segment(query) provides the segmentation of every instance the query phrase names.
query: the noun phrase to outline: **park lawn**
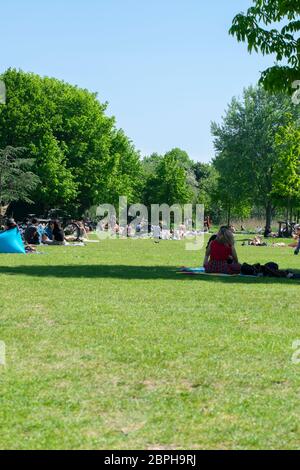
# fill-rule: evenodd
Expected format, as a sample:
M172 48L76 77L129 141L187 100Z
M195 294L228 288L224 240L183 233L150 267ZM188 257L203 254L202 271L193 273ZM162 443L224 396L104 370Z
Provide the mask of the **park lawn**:
M300 365L292 364L292 343L300 337L299 281L201 276L190 277L177 274L176 269L183 265L199 267L204 253L186 251L184 242L161 242L158 246L149 240L116 240L80 247L42 247L43 255L0 255L1 306L0 339L6 343L7 367L0 367L0 449L173 449L297 449L300 441ZM291 248L269 248L241 247L238 242L238 250L241 260L249 262L276 260L284 268L299 268L300 257L295 257Z

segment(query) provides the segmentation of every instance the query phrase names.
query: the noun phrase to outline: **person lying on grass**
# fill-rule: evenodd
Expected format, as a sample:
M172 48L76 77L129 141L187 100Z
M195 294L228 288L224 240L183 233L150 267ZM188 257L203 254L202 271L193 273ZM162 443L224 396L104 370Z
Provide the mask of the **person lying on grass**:
M263 241L262 237L258 236L256 236L252 239L248 240L248 246L267 246L267 243L263 242ZM242 245L243 246L247 245L246 244L245 241Z
M207 247L203 265L207 273L234 274L239 274L241 271L241 266L239 263L238 258L234 244L234 237L232 231L224 226L220 228L220 229L215 239L211 240Z

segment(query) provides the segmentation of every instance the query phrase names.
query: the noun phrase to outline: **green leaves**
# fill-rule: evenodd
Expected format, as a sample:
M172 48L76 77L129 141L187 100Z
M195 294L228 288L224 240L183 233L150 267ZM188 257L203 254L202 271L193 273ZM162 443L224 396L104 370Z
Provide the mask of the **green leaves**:
M286 206L286 202L288 199L289 204L300 205L300 128L292 122L285 127L282 127L278 132L276 136L276 148L278 156L274 169L274 173L273 178L274 182L273 186L272 195L277 202L281 205Z
M291 86L293 81L300 76L300 52L298 33L300 30L300 22L299 18L300 10L300 5L298 0L254 0L254 6L250 7L245 15L241 13L234 18L229 33L236 37L239 42L248 42L248 51L262 52L263 55L274 54L277 62L285 61L287 64L275 66L266 70L262 73L261 80L266 89L273 90L285 90L291 91ZM281 27L278 23L282 24L283 22L287 23Z
M14 148L9 146L0 151L0 205L3 206L9 205L11 202L20 200L27 202L31 202L29 196L33 189L35 189L39 182L39 178L30 171L33 164L33 160L24 158L24 156L26 149L22 148Z
M282 127L287 125L291 118L295 119L298 113L298 108L293 106L290 98L282 94L272 95L261 88L254 88L250 87L244 91L243 101L239 102L235 99L231 103L221 125L213 124L212 131L215 141L216 156L214 164L220 175L218 193L220 201L230 206L232 210L239 212L241 207L250 207L254 205L271 209L275 201L273 192L275 181L275 169L278 162L278 152L275 142L276 135Z
M134 201L137 191L137 182L140 173L139 164L139 154L123 132L116 129L114 119L105 115L107 104L100 103L95 94L52 78L43 78L37 75L9 69L1 77L6 82L7 100L6 106L0 107L0 147L13 146L27 146L28 156L34 159L33 170L40 179L39 186L32 195L31 199L43 206L68 207L69 212L82 212L92 206L104 202L116 201L118 191Z
M191 183L191 176L194 176L191 171L193 162L189 159L188 154L180 149L176 148L162 156L154 154L143 161L145 177L145 185L143 193L144 202L148 205L155 204L167 204L171 206L174 204L179 204L192 203L194 199L194 194Z
M59 143L51 133L46 133L40 141L38 146L31 144L31 153L35 158L35 170L45 184L41 185L35 195L36 200L43 200L47 208L56 207L61 207L76 199L78 185L75 180L72 170L68 168L63 146L60 146Z

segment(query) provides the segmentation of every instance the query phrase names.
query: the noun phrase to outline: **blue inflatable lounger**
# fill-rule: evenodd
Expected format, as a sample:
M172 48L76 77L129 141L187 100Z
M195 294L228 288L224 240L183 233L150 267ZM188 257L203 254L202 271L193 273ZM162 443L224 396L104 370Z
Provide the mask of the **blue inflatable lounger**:
M11 230L0 232L0 253L2 254L6 253L7 254L26 254L25 249L24 242L23 244L22 238L18 229L16 228Z

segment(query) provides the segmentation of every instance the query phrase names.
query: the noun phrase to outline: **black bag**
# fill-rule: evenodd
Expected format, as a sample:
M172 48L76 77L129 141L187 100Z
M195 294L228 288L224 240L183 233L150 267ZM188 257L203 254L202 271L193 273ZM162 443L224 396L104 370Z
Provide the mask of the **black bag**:
M286 271L280 270L278 264L277 264L273 262L268 262L270 263L266 263L263 267L263 272L264 276L269 277L284 278L293 277L293 275L290 271Z
M264 265L257 264L253 265L248 265L250 264L244 263L241 267L241 272L243 275L254 276L261 276L268 277L296 279L300 277L300 275L291 272L287 270L280 270L278 264L274 262L269 262Z
M243 263L242 267L241 265L241 274L251 276L257 276L261 271L261 265L259 264L251 265L246 263Z

